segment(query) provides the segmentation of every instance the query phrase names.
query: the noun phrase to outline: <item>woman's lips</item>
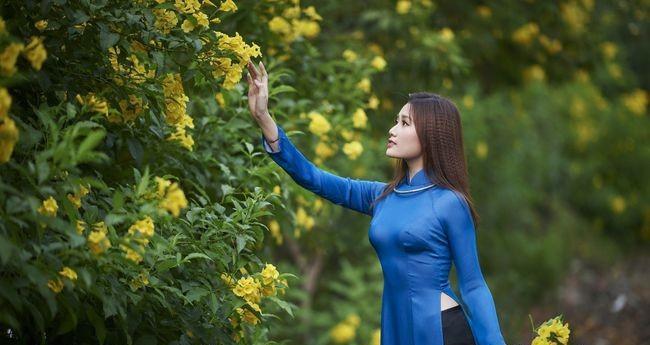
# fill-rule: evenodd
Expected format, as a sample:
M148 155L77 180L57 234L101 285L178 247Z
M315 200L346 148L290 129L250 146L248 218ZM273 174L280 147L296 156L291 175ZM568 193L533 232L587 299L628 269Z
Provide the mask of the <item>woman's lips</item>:
M387 147L391 147L397 144L393 143L395 142L390 141L387 142Z

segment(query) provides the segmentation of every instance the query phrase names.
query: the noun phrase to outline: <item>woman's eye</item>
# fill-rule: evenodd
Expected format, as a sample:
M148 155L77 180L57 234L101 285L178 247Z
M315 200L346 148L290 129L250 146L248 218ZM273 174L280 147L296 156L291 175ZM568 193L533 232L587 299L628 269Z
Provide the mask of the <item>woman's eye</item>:
M405 121L403 121L401 122L408 125L409 124Z

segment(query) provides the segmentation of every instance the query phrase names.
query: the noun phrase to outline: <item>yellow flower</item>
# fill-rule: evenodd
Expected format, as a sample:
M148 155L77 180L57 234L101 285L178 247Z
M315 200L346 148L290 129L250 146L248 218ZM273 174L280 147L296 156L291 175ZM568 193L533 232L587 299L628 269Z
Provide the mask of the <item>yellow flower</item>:
M350 342L355 337L356 333L356 329L354 326L344 322L338 324L330 330L330 336L335 343L341 344Z
M275 17L270 20L268 24L271 31L281 34L287 34L292 31L291 26L291 25L285 18L281 17Z
M8 162L13 152L15 145L19 138L19 132L16 127L14 122L11 118L7 117L3 119L0 113L0 164ZM5 110L0 109L0 111L0 112ZM0 104L0 108L3 106Z
M10 108L12 101L12 99L6 88L2 87L0 87L0 120L4 119L8 117L8 112Z
M158 207L162 210L166 210L172 213L174 217L178 217L180 213L180 210L187 207L188 203L183 191L179 187L177 182L165 181L157 177L158 185L158 192L161 199L159 202Z
M612 42L607 41L600 44L600 48L602 53L606 59L610 60L614 58L618 52L618 48L616 44Z
M483 18L487 18L491 17L492 13L491 9L487 6L483 5L481 5L476 8L477 13Z
M384 70L385 66L386 66L386 62L384 58L380 56L375 56L371 62L371 66L380 71Z
M309 125L309 130L313 133L321 136L330 131L331 127L330 123L324 116L319 113L315 111L310 111L308 117L312 119Z
M225 105L225 100L223 94L220 92L215 94L215 98L220 107L224 107Z
M150 216L145 216L145 218L137 221L129 227L128 232L129 235L134 236L135 240L141 244L146 245L148 244L149 240L154 234L154 229L155 227L153 221Z
M408 0L398 0L396 4L396 12L399 14L405 14L409 12L411 8L412 3Z
M315 6L308 6L307 8L303 9L303 12L309 17L313 20L322 20L323 18L317 13L315 8L313 7Z
M179 10L180 12L188 14L191 14L199 10L201 5L199 1L197 0L175 0L175 8Z
M231 0L226 0L222 2L219 8L219 10L224 11L226 12L231 11L235 12L238 9L235 3Z
M271 284L279 277L279 273L274 265L272 264L267 263L261 273L262 279L264 284L267 285Z
M275 185L273 189L273 193L277 194L281 194L281 187L279 185Z
M562 45L560 41L556 39L551 39L549 38L545 35L539 35L539 40L542 45L551 54L555 54L562 50Z
M181 27L185 33L188 33L192 31L195 27L193 22L187 19L185 19L181 26Z
M474 99L472 95L465 95L462 100L464 106L468 109L472 109L474 106Z
M37 70L40 70L44 61L46 60L47 56L47 52L43 44L43 38L41 37L32 36L30 42L25 47L22 51L23 56L28 60L29 60L33 68Z
M120 248L124 251L125 251L125 257L130 260L136 263L140 263L143 259L143 257L138 251L134 250L128 246L123 244L120 244ZM137 246L140 251L144 251L144 247L140 245Z
M381 330L378 328L372 332L370 345L380 345L381 341Z
M98 112L108 117L109 111L108 102L103 98L97 96L92 92L83 97L77 94L76 99L79 103L88 107L90 111Z
M454 33L450 28L446 27L442 29L441 29L439 33L441 38L444 42L451 42L454 38Z
M518 28L513 32L511 37L513 41L522 45L526 45L530 44L535 37L539 34L539 26L535 23L528 23L523 25Z
M42 31L46 29L48 25L48 24L47 20L39 20L33 25L40 31Z
M282 244L283 240L282 234L281 232L279 223L275 220L272 220L269 224L269 229L271 233L271 234L275 240L277 245L278 245Z
M11 43L7 45L0 55L0 74L5 76L9 76L13 75L16 71L15 65L17 60L18 56L23 49L23 44L17 43Z
M570 331L568 323L563 324L559 316L554 318L547 321L539 327L536 331L538 336L533 340L532 344L537 345L553 345L557 343L553 340L548 340L553 334L555 339L561 344L565 345L568 343Z
M354 113L352 118L353 120L353 127L358 128L365 128L367 123L367 116L365 112L362 108L357 108Z
M90 249L94 254L98 254L102 253L111 247L111 241L106 237L108 230L104 222L102 221L97 223L93 224L93 230L88 237L88 245Z
M325 159L332 156L335 152L330 145L323 141L318 141L320 142L316 145L315 150L316 155L322 159Z
M55 199L51 196L44 200L43 199L42 205L39 207L38 212L45 215L50 216L56 216L57 211L58 209L58 205Z
M364 78L356 84L356 87L360 89L365 92L370 92L371 88L371 83L369 79L368 78Z
M303 207L299 207L297 212L296 213L296 223L299 227L303 227L307 230L311 230L315 224L315 222L314 218L308 215Z
M641 116L645 114L647 109L648 99L647 93L642 89L637 89L632 92L623 96L623 103L626 108L631 112L636 115Z
M527 81L541 81L545 80L545 72L543 68L539 65L535 64L527 68L523 71L524 79Z
M238 296L243 298L247 301L257 303L260 301L261 297L260 295L261 283L252 277L242 277L237 281L236 285L233 289L233 293Z
M379 105L380 102L378 98L373 94L369 99L367 105L368 108L373 109L377 109Z
M77 209L81 207L81 197L75 194L75 195L69 193L68 192L67 197L69 200Z
M320 25L316 21L306 20L292 19L292 26L295 34L309 38L316 37L320 32Z
M623 212L624 211L626 207L626 203L625 199L621 196L618 195L613 197L610 200L610 206L613 212L617 214L619 214Z
M351 325L356 328L357 327L359 326L360 322L361 321L359 316L355 313L353 313L348 315L344 322L345 322Z
M584 31L586 22L589 20L589 14L581 8L579 4L575 1L570 2L562 3L560 5L560 13L562 18L569 26L571 30L575 33L581 33Z
M85 229L86 223L82 220L77 220L76 223L76 230L79 235L82 235Z
M488 151L488 145L483 141L479 141L476 146L476 154L479 159L484 159L487 157Z
M204 13L199 11L199 12L193 14L193 16L196 20L198 25L207 28L209 25L209 21L208 16Z
M178 18L174 10L160 9L154 9L153 12L156 18L155 23L154 21L154 26L164 34L168 34L178 23Z
M357 60L358 56L355 52L349 49L345 49L342 54L342 55L346 61L351 62L353 62Z
M353 142L346 143L343 147L343 152L352 160L354 160L358 158L363 151L363 147L362 144L358 141L351 141Z
M77 280L77 274L74 270L67 266L66 266L62 268L62 269L59 273L60 275L65 277L71 280Z
M48 280L47 286L54 292L57 293L61 292L64 286L63 280L62 282L60 278L55 279L57 280Z

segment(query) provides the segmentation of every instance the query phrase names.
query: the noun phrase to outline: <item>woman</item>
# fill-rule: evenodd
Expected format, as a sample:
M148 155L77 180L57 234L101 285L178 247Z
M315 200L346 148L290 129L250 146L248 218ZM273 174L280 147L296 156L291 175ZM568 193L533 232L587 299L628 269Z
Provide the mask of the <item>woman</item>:
M390 183L352 179L338 176L320 169L302 155L286 135L282 127L276 124L268 112L268 76L263 64L259 62L259 69L249 62L247 78L249 86L248 98L251 114L262 129L261 144L273 160L279 165L301 186L334 203L371 216L369 238L380 260L384 278L381 319L381 345L505 345L491 293L483 277L478 260L474 224L477 219L468 190L467 172L464 154L459 111L452 102L435 94L421 92L410 95L389 132L386 155L399 159L394 178ZM462 299L461 303L450 287L448 276L452 262L456 266Z

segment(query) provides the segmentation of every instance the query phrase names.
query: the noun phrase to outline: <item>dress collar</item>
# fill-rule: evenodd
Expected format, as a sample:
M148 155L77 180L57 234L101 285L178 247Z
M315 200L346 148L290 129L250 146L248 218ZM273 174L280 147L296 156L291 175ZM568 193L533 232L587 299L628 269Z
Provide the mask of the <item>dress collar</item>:
M406 175L399 184L405 187L420 187L425 185L429 185L433 183L431 179L427 176L424 167L417 172L413 176L413 177L409 183L410 176L409 175L409 171L407 171Z

